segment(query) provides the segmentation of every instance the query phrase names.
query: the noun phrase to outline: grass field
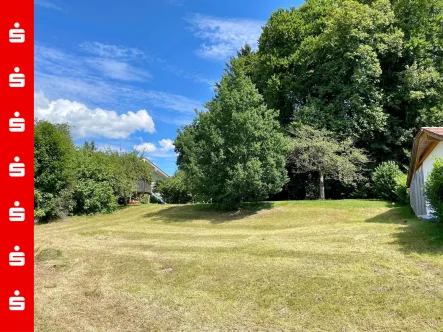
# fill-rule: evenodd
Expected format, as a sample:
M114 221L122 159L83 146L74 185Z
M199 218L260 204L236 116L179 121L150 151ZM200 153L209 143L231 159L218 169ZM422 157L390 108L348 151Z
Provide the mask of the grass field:
M343 201L314 201L267 203L245 206L239 213L215 212L206 205L188 206L164 205L134 206L110 215L72 218L66 221L35 226L35 317L36 331L129 331L429 331L443 331L443 227L414 219L407 208L393 208L385 202L347 200Z

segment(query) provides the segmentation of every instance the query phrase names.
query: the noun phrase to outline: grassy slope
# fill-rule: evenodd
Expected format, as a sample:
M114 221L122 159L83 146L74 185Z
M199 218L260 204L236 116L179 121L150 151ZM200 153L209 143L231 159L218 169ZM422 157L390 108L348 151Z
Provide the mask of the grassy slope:
M36 288L36 331L198 331L261 331L265 330L318 331L443 331L443 230L441 226L415 220L405 208L392 208L383 202L365 201L314 201L269 203L245 208L237 214L210 211L207 206L165 206L157 205L132 207L111 215L75 218L68 221L35 226Z

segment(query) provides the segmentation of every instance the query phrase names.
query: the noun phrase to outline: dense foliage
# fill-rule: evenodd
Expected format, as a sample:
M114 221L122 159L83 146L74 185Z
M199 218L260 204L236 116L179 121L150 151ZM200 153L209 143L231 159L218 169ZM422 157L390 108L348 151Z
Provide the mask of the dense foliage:
M193 197L190 191L190 186L186 178L186 174L182 171L177 171L173 176L163 181L159 181L156 185L155 189L166 202L173 204L183 204L188 203L193 201Z
M434 166L431 172L428 176L427 180L425 184L425 194L428 201L433 211L433 214L438 218L440 222L443 222L443 159L439 158L434 162Z
M378 167L376 167L372 175L373 189L376 197L382 199L393 201L402 204L406 204L408 200L407 189L406 187L407 175L402 172L397 164L394 161L382 162Z
M398 175L395 180L396 180L395 192L396 196L396 202L400 204L401 205L408 205L410 201L409 190L407 186L407 174L403 173L399 175Z
M75 179L72 198L74 202L72 212L75 214L90 214L102 212L111 212L117 208L117 200L116 191L112 184L117 185L117 179L114 165L111 161L108 155L100 151L96 151L94 146L87 143L76 151L74 163Z
M119 197L124 202L128 202L134 193L138 181L151 181L151 172L147 163L143 162L136 152L97 151L94 143L86 143L81 147L75 147L70 136L68 125L55 125L45 121L37 121L35 125L34 161L35 173L34 177L35 185L35 216L41 221L46 221L61 218L67 215L90 214L115 211Z
M412 138L421 126L434 126L443 125L443 36L443 0L338 0L307 0L304 5L288 10L279 10L273 13L264 28L260 38L258 52L254 53L247 50L239 53L238 65L245 68L270 107L279 110L281 123L286 125L295 119L304 123L327 129L346 138L352 138L358 146L369 152L371 159L377 162L393 159L407 165L408 157L404 150L410 150Z
M116 179L113 185L113 188L117 196L126 198L129 201L134 192L136 184L141 181L147 183L151 182L152 173L148 163L141 161L138 153L134 151L132 152L127 152L115 151L108 149L105 153L113 167L113 173Z
M413 136L423 126L443 126L443 27L443 0L307 0L301 7L286 10L280 9L273 13L263 28L257 52L247 45L239 50L236 57L232 58L228 67L243 70L256 86L269 107L279 111L279 120L283 127L295 122L330 131L339 140L352 140L357 148L364 149L370 160L364 173L367 177L357 195L367 197L373 195L369 187L371 171L381 162L392 160L403 166L408 166ZM290 174L293 188L300 187L300 183L317 179L314 173ZM346 185L330 187L330 196L339 196L336 190L345 192Z
M39 121L35 123L34 134L34 189L35 215L37 218L52 219L63 217L64 206L67 202L63 199L73 180L74 172L72 166L75 150L67 125L59 124L54 125L44 121Z
M189 125L180 130L175 145L178 156L178 162L179 170L184 171L192 184L193 194L201 195L226 208L236 208L242 200L256 201L266 199L270 193L279 192L288 179L285 167L286 157L290 150L289 141L281 131L277 118L279 112L267 108L252 82L241 72L227 71L216 89L216 96L206 104L207 112L199 112L197 118Z

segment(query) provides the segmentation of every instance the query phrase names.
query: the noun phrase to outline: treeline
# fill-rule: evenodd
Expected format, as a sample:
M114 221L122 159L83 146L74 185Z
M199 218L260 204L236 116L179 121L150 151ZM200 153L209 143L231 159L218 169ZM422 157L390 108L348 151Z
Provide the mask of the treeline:
M264 26L255 52L247 44L228 62L224 75L215 90L215 98L206 104L207 111L199 113L193 123L181 129L175 142L180 175L166 190L211 200L224 206L235 207L242 200L319 198L325 192L325 198L376 197L403 200L393 193L406 191L405 184L401 183L408 166L413 137L422 126L443 126L443 0L308 0L301 7L275 11ZM383 178L380 173L391 177L387 186L376 184L377 179Z
M152 177L151 171L147 163L143 162L137 152L98 151L93 141L77 148L73 143L68 125L64 124L54 124L44 121L36 121L34 132L34 194L35 206L34 210L35 216L39 221L45 221L62 218L68 215L90 214L114 211L118 206L118 202L126 204L132 196L139 181L150 182Z

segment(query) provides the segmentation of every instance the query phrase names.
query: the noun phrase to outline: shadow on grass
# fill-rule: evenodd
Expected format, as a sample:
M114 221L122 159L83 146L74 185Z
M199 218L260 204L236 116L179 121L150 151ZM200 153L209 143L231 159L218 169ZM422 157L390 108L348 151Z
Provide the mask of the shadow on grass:
M443 225L440 223L430 222L426 222L416 217L410 207L399 207L397 208L393 208L384 213L383 213L365 221L365 222L399 224L403 226L397 228L398 231L395 235L396 239L393 244L400 245L401 249L404 253L432 254L443 255Z
M272 202L258 202L256 203L242 203L238 211L224 211L217 209L216 205L208 204L195 204L172 206L160 210L154 211L144 214L144 217L149 218L155 221L170 222L191 222L195 220L208 220L214 224L218 224L242 219L255 214L264 209L270 209L274 206Z

